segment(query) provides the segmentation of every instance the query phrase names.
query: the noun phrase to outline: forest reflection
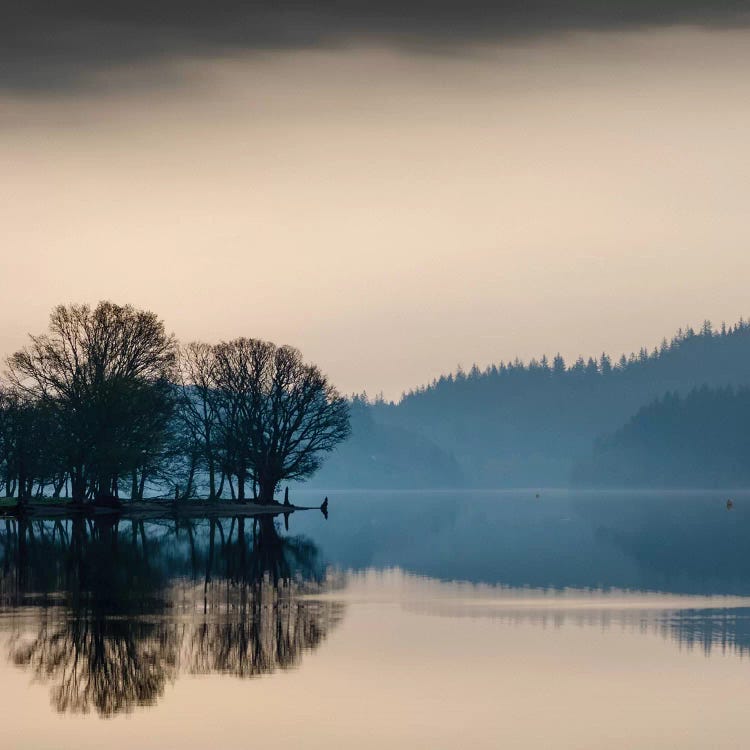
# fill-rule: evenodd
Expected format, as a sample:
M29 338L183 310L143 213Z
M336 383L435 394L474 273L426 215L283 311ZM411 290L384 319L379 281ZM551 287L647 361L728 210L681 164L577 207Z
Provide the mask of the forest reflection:
M342 601L388 601L415 615L455 619L490 619L511 627L552 629L569 628L590 628L600 631L617 630L659 635L686 650L700 649L707 657L716 652L750 656L750 596L689 595L607 588L568 588L556 589L441 581L409 573L399 568L382 570L371 569L348 573L345 593L339 596Z
M694 601L690 607L666 601L659 605L647 605L642 608L624 602L607 604L605 595L601 604L581 608L569 607L563 602L536 609L523 607L516 609L511 606L496 607L473 604L469 607L446 603L411 603L406 608L415 613L454 618L490 618L511 626L530 626L553 629L566 627L591 628L601 631L612 629L656 634L675 643L679 648L688 650L699 649L707 656L715 652L735 654L742 657L750 655L750 606L704 606Z
M297 666L304 652L318 646L343 615L343 604L300 596L322 590L326 576L317 547L308 539L280 534L272 516L253 519L241 518L151 522L80 518L51 521L7 520L0 538L0 596L4 627L10 629L9 656L16 665L29 669L36 679L50 683L52 704L59 712L96 712L104 717L155 703L179 673L225 673L241 677L257 676Z

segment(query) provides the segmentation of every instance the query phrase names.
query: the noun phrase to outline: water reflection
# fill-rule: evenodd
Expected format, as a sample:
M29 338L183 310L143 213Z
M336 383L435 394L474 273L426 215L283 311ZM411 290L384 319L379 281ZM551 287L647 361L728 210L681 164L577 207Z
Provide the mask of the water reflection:
M211 521L203 591L203 613L216 615L199 623L186 643L185 660L189 670L195 673L223 672L242 677L255 676L295 666L304 650L317 647L341 616L342 606L337 602L319 602L309 599L300 600L299 594L314 591L322 579L318 548L309 539L281 536L271 518L262 517L252 522L252 546L246 544L245 519L239 517L236 541L216 548L216 521ZM211 575L216 565L225 571L217 580Z
M574 627L600 630L619 629L628 631L657 634L688 650L699 648L708 656L716 649L741 655L750 654L750 596L673 595L649 592L591 589L571 589L557 590L441 581L426 578L395 568L386 570L373 569L348 574L346 591L334 594L340 601L397 604L409 613L455 619L475 618L496 620L506 626L553 628Z
M331 523L317 515L294 517L295 532L307 525L325 544L326 559L309 537L285 533L272 517L118 522L107 518L0 521L0 628L5 629L9 661L48 686L56 711L113 715L157 703L179 675L225 675L248 679L299 665L306 651L318 648L342 619L346 606L350 626L338 632L355 641L327 677L333 683L355 658L370 665L375 641L385 633L394 633L401 664L435 638L437 652L472 645L477 632L484 633L483 656L499 653L516 639L525 643L559 636L588 643L599 632L608 634L616 656L620 637L662 636L664 649L683 659L678 650L745 655L750 649L750 576L745 548L750 516L742 502L730 513L701 498L679 502L638 496L616 504L605 498L571 496L502 502L481 496L421 503L378 497L369 502L336 505ZM437 669L440 656L430 655L429 670Z
M546 588L615 588L688 594L750 594L750 555L746 554L750 535L750 492L733 492L734 508L728 513L725 494L718 492L582 492L544 490L538 499L534 490L495 491L330 493L335 512L333 523L321 524L309 515L295 519L297 529L309 529L331 562L347 569L399 567L431 578Z
M130 710L136 706L151 705L163 694L166 683L176 675L182 629L174 623L149 623L127 619L109 619L92 612L75 611L67 615L45 609L41 611L36 634L29 639L17 631L11 639L11 656L16 665L30 668L36 677L52 683L51 695L53 704L58 711L86 712L93 709L103 716Z
M36 678L51 683L52 703L58 711L85 712L92 710L106 716L154 703L181 670L196 673L224 672L243 677L259 675L296 665L305 651L317 647L342 616L341 604L299 597L319 588L324 574L318 549L308 539L280 535L271 516L253 520L241 518L195 522L176 521L119 523L110 519L73 519L50 522L21 520L6 521L1 546L0 600L11 616L10 658L16 665L30 669Z

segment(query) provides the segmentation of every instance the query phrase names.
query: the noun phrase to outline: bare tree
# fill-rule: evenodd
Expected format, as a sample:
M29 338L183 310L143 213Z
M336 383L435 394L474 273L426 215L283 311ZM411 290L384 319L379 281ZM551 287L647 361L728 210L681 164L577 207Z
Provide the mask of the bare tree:
M57 306L51 314L48 333L31 337L31 344L8 360L10 381L17 390L52 410L65 438L66 462L71 480L73 500L81 503L87 496L117 494L117 480L143 464L145 452L160 444L159 436L166 433L171 415L173 388L170 381L174 369L176 344L155 314L108 302L101 302L93 309L86 305Z
M25 502L36 492L41 495L47 485L52 484L55 496L59 496L67 473L61 460L62 436L54 414L50 408L13 389L0 389L0 473L4 482L6 495L11 497L17 492L19 502Z
M178 373L180 389L179 418L183 425L187 443L186 452L193 456L199 456L208 475L209 487L209 499L216 499L216 472L220 462L217 443L219 430L218 413L218 401L215 387L216 377L216 361L213 349L210 345L199 342L193 342L180 348Z
M232 446L238 478L238 499L244 499L244 483L249 475L258 483L260 503L271 504L278 484L282 479L297 480L311 476L320 466L324 454L331 451L350 434L348 404L316 366L305 364L299 351L289 346L276 347L273 343L251 339L241 338L215 346L216 364L216 384L221 406L218 412L226 433L234 442Z
M264 364L268 357L271 344L251 339L242 338L227 342L213 346L215 390L217 401L217 417L220 429L220 440L223 468L230 478L231 488L231 475L237 476L237 499L244 502L246 494L246 484L249 478L256 486L256 478L252 464L252 450L258 431L259 412L257 407L258 395L258 378L262 376Z

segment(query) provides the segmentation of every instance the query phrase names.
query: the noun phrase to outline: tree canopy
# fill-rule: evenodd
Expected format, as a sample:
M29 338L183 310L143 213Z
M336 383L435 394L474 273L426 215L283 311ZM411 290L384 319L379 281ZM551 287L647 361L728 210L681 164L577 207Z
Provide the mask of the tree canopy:
M74 501L118 497L121 481L130 481L132 499L142 499L148 488L175 488L176 497L189 497L197 492L202 477L207 477L209 498L220 497L227 483L233 498L245 500L249 481L258 502L270 503L280 480L302 480L318 470L324 455L349 435L348 404L316 366L304 362L298 349L244 337L214 345L196 342L180 347L154 313L103 301L93 308L87 305L58 306L52 312L47 333L31 337L28 346L9 357L7 375L0 394L0 462L7 494L25 500L51 485L57 497L69 481Z
M278 347L268 342L252 339L241 338L215 346L216 374L216 389L220 403L219 419L225 434L233 440L239 487L239 498L244 497L244 479L250 475L258 483L260 502L270 502L279 481L305 479L319 468L323 456L350 434L348 404L316 366L304 363L299 350L286 346Z
M87 495L109 495L115 491L117 478L141 467L148 453L158 449L165 437L172 413L171 382L175 361L175 339L165 333L164 325L155 314L102 301L94 308L84 305L57 306L52 312L47 333L31 337L31 344L10 357L8 364L10 385L15 392L48 409L61 437L59 444L62 462L70 475L73 499L82 502Z

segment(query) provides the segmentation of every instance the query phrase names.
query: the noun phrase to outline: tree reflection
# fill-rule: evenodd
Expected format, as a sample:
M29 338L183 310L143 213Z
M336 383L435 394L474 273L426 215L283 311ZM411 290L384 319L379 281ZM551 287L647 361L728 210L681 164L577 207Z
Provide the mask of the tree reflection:
M238 519L237 542L221 550L215 561L215 544L209 543L204 590L204 621L195 628L189 641L186 655L190 670L197 673L220 672L249 677L295 666L304 651L317 647L342 616L342 607L338 604L298 598L299 590L320 576L317 548L307 540L280 536L271 517L261 517L253 522L252 545L248 542L243 519ZM214 564L225 566L226 575L216 581L210 577Z
M16 665L32 668L36 677L52 682L52 703L58 711L87 712L93 709L105 716L132 709L137 706L151 705L163 694L166 683L175 676L179 649L179 632L176 623L150 623L134 620L121 620L102 617L93 612L49 617L44 616L36 635L30 642L20 639L12 645L12 658Z
M29 669L37 679L51 683L52 704L59 712L95 712L107 716L155 703L182 669L194 673L226 673L244 677L263 674L297 665L304 651L315 648L342 616L342 605L299 597L317 587L324 575L317 547L306 538L281 536L271 515L254 521L241 518L197 522L173 521L147 524L78 518L54 522L8 521L0 540L0 600L14 615L9 657L16 665Z
M113 519L87 520L79 516L65 523L46 524L19 519L14 533L7 526L4 571L12 574L4 593L11 602L35 604L36 631L32 636L19 627L11 639L11 658L16 665L30 668L37 679L52 682L52 702L58 711L87 712L93 709L103 716L154 703L175 674L180 644L176 624L163 621L167 603L159 594L166 586L166 578L159 566L151 563L150 544L134 522L128 535Z
M707 655L718 649L721 653L732 652L745 656L750 654L750 608L717 608L677 611L662 619L660 630L664 635L676 641L680 646L688 649L699 648Z

